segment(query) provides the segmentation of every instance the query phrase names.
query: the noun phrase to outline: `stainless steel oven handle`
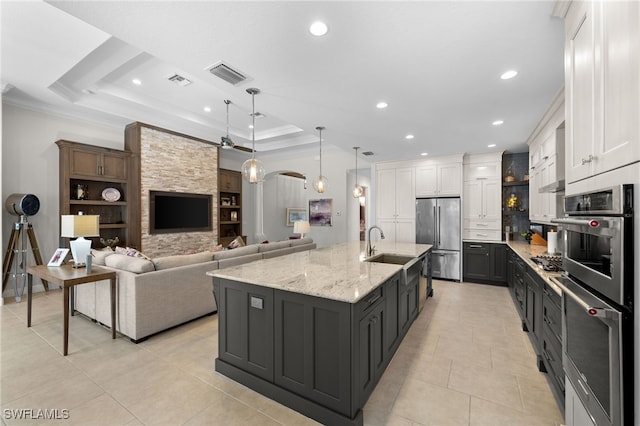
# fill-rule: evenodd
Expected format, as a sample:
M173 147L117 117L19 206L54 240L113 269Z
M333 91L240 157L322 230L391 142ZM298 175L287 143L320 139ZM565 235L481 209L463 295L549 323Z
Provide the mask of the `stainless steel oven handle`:
M617 313L615 310L610 309L601 307L597 307L591 306L585 302L578 296L554 277L549 278L562 289L563 293L569 296L577 303L586 311L589 316L597 317L614 318Z
M555 218L550 220L552 223L563 224L571 224L583 226L589 226L591 221L591 219L586 220L567 218Z

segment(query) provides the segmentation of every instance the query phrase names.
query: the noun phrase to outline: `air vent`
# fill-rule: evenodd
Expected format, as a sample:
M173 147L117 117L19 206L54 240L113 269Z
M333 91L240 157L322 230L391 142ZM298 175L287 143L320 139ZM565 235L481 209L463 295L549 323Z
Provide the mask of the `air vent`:
M169 77L168 76L168 80L182 87L184 87L192 83L191 81L184 77L178 74L174 74Z
M209 72L216 76L233 85L236 85L247 80L247 76L246 76L241 72L232 68L228 65L222 62L219 62L207 68Z
M361 153L363 154L362 155L366 156L370 156L374 155L374 153L370 151L365 151Z

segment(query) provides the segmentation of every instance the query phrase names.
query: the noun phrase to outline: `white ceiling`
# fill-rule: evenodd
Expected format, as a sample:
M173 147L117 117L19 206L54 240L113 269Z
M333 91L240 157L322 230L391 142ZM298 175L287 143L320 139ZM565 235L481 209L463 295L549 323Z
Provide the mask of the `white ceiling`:
M121 127L135 120L218 142L226 132L225 99L230 99L231 139L238 145L251 146L251 97L245 90L254 86L262 91L255 99L256 109L267 117L256 119L256 150L263 155L279 154L280 150L317 149L318 135L315 126L326 126L322 140L353 154L353 145L375 154L369 161L417 159L423 151L433 156L455 153L480 153L501 150L526 151L525 141L563 83L563 21L551 16L553 2L541 1L435 1L411 2L389 1L293 1L285 2L143 1L0 2L3 102L85 118ZM236 87L210 74L205 68L221 60L251 77ZM307 27L316 20L324 20L330 29L324 37L311 36ZM193 82L184 88L166 79L176 72ZM511 68L520 72L513 80L500 80L500 75ZM374 106L382 99L390 105L382 111ZM143 82L138 87L130 82L137 77ZM492 126L494 120L505 120L502 126ZM404 137L410 133L416 136L410 142Z

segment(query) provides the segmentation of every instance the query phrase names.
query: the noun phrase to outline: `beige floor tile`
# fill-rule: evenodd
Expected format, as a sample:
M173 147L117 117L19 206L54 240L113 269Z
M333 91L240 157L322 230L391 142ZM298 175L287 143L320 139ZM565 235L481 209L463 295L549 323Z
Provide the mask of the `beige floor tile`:
M70 425L90 426L91 425L99 426L106 425L112 426L127 425L135 418L132 413L127 410L110 396L105 393L69 411L69 419L64 422L65 426Z
M70 320L70 356L62 357L62 295L58 289L34 296L34 327L26 328L26 299L22 304L10 303L0 307L0 403L1 407L66 408L71 410L70 424L172 425L176 424L205 425L312 425L316 422L217 373L214 368L217 351L217 316L206 317L151 337L137 345L121 336L112 341L109 329L78 315ZM435 297L429 299L364 407L364 424L403 426L473 424L559 424L562 418L543 374L536 370L535 355L506 288L434 280ZM485 391L496 396L507 392L520 393L525 404L518 410L504 406L510 401L504 397L496 404L474 394L501 381L495 377L504 378L503 389ZM515 377L518 389L513 391L513 382L504 377Z
M454 336L441 336L436 347L434 354L439 357L447 358L467 364L487 369L491 367L491 355L490 346L485 344L474 342L464 339L458 339Z
M523 409L518 383L515 376L497 372L491 369L486 369L469 365L454 361L451 370L448 386L451 389L474 396L485 399L503 406L521 410Z
M22 353L23 359L36 359L40 362L25 362L20 364L29 368L22 368L14 370L7 368L5 374L3 374L1 386L1 403L4 405L23 397L36 390L44 386L46 387L60 383L66 379L75 377L81 375L81 371L71 364L68 360L56 355L50 356L45 360L31 356L27 353ZM16 359L8 360L3 357L0 361L6 366L16 364Z
M188 426L209 426L215 423L216 424L232 426L235 425L277 425L278 423L264 414L260 413L254 408L226 394L219 392L214 397L208 405L193 416L183 425Z
M469 419L469 396L463 393L417 380L407 379L404 383L396 402L391 413L392 416L398 416L425 425L468 425Z
M528 413L544 416L551 419L559 424L563 422L563 414L560 410L553 395L549 390L549 386L546 380L543 382L539 380L533 380L529 378L518 377L517 378L524 406L524 410ZM541 377L546 375L540 372Z
M72 376L63 378L59 380L38 386L31 392L19 398L3 404L2 409L9 408L54 409L66 409L71 410L103 394L104 390L80 373Z
M477 397L471 397L470 426L557 426L560 424L551 418L546 418L540 412L537 416L522 411L509 408L503 406Z

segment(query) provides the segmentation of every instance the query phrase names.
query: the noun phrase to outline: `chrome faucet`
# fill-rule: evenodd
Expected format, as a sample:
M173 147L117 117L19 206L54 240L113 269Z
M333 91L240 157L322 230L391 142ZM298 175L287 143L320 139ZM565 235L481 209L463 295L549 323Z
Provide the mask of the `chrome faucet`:
M374 225L374 226L369 227L367 233L366 256L371 256L375 252L375 248L371 243L371 232L374 228L379 230L381 239L385 239L384 233L380 227Z

